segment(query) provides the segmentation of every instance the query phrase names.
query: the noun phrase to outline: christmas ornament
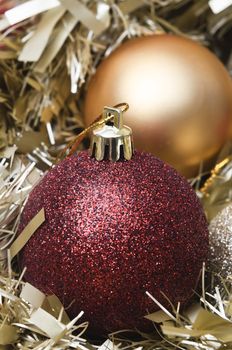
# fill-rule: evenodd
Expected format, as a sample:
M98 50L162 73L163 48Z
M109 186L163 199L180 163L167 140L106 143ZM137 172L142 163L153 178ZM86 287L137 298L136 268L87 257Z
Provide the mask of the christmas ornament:
M232 275L232 204L230 204L219 213L211 222L209 226L209 233L210 251L209 264L211 270L220 274L220 276L225 278Z
M156 309L154 302L144 294L147 290L164 305L170 307L164 295L175 305L179 302L185 304L191 296L198 280L200 270L208 250L208 231L205 217L197 197L186 181L171 167L149 153L133 152L131 129L122 125L122 110L115 108L104 108L104 118L111 117L113 123L94 130L91 146L92 157L85 151L69 156L49 171L31 193L21 217L20 232L40 209L44 207L46 219L25 246L20 256L20 265L27 268L24 278L44 292L57 294L71 316L84 311L86 320L90 321L90 329L93 334L99 335L126 328L136 328L149 330L150 323L142 317Z
M88 87L85 102L85 120L87 125L100 113L102 105L112 105L123 99L127 100L131 107L130 111L126 117L126 123L133 128L134 134L135 146L140 150L151 152L172 165L183 174L188 177L195 175L199 169L199 165L203 160L206 170L212 159L226 140L232 123L232 86L230 78L226 70L217 58L210 51L189 39L172 35L151 35L130 40L122 45L100 64Z

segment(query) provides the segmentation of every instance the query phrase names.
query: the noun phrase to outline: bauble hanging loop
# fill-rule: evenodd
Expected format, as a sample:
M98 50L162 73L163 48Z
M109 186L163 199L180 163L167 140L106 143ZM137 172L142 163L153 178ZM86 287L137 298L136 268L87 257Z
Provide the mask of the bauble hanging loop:
M121 108L105 107L102 114L103 120L107 120L107 117L113 116L109 122L98 128L93 130L92 135L90 149L90 155L99 161L108 159L112 161L116 161L125 159L129 161L132 157L133 153L134 146L133 148L132 130L128 127L123 125L123 111ZM127 110L129 106L125 104Z
M81 142L88 133L96 128L100 127L102 125L111 120L113 116L105 114L103 118L103 116L102 112L92 123L79 134L78 134L76 138L69 143L60 153L57 158L57 163L61 160L65 158L66 156L70 156L76 152L78 147L79 146ZM128 103L120 103L111 108L116 108L123 112L128 111L129 107Z

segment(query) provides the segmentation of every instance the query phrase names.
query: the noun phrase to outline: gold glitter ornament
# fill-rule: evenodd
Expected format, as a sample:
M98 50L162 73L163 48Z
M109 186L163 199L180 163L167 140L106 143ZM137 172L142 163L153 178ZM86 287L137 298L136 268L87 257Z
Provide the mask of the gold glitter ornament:
M226 278L232 275L232 204L230 204L219 213L211 222L209 226L209 241L210 245L209 266L210 270L219 274L221 277Z

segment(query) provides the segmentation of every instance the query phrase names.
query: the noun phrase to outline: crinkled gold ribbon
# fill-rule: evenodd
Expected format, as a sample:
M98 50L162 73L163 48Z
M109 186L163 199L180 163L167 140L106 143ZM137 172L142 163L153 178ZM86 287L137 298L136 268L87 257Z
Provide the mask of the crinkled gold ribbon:
M1 303L1 309L2 315L13 312L14 318L5 318L4 320L0 319L0 348L5 350L4 346L16 344L16 342L20 342L23 329L31 331L34 335L39 336L35 344L40 344L41 348L50 348L60 341L64 341L71 344L74 339L72 333L76 331L81 335L87 327L88 323L86 322L75 326L76 321L78 321L83 314L81 311L71 322L67 315L62 304L58 298L54 295L47 296L29 283L23 284L22 290L19 296L15 295L15 284L12 282L12 288L9 288L11 284L8 279L8 286L6 290L0 289ZM80 349L88 350L84 345Z
M110 25L109 16L106 16L105 9L95 14L89 7L78 0L49 0L45 1L35 0L29 0L12 8L4 13L3 17L0 21L0 31L7 29L10 25L14 25L34 16L42 13L41 19L32 35L25 44L19 56L20 61L29 62L27 61L36 62L35 71L40 72L44 72L53 59L57 54L77 23L81 22L88 30L93 32L95 36L99 35ZM118 6L122 12L126 15L144 5L146 1L132 0L126 0ZM102 2L107 10L108 15L111 7L104 2Z
M27 225L24 229L11 246L10 249L10 255L11 259L13 259L25 245L34 233L38 228L45 220L45 215L44 208L42 208L36 215Z
M217 342L229 343L232 342L232 323L230 319L231 313L229 307L231 304L231 300L228 305L222 305L218 307L221 311L202 298L201 301L207 305L210 311L200 306L200 304L195 304L189 307L185 312L185 317L179 315L176 310L176 315L165 308L149 293L147 291L147 295L162 309L154 313L146 316L146 318L156 323L160 324L162 333L172 340L176 337L181 338L184 345L184 339L189 339L189 337L195 338L199 338L199 343L196 341L196 345L202 342L212 341L212 337ZM221 298L220 293L218 298Z

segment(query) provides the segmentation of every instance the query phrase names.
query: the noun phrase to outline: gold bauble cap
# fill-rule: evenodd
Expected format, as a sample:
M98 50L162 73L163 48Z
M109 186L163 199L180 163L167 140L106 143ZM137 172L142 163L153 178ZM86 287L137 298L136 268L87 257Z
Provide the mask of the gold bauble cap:
M122 104L122 108L108 107L104 107L102 115L102 120L111 119L102 126L98 128L93 130L91 139L90 150L90 155L99 161L104 160L116 161L121 160L129 160L132 158L134 149L133 143L132 130L128 127L123 124L123 112L129 108L129 105L125 103L126 104Z

